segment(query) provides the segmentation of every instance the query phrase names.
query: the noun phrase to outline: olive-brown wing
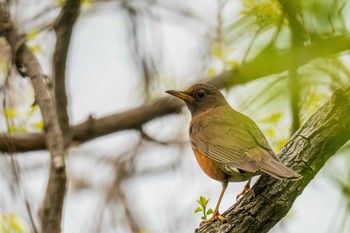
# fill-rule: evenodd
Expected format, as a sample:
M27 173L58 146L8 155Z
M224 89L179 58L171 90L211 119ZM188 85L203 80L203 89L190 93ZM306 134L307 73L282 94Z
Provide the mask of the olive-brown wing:
M255 123L250 119L243 115L236 115L234 119L230 119L219 117L204 119L199 122L197 120L197 125L192 127L190 134L191 142L193 147L203 154L220 163L250 172L254 173L260 170L278 179L296 177L300 176L296 172L282 164L272 150L263 134Z
M235 124L235 122L228 121L218 118L211 118L209 122L205 118L192 127L190 134L191 145L203 154L220 163L226 164L252 173L257 172L259 168L256 160L249 153L249 149L256 147L257 145L253 138L251 136L245 129L243 125Z

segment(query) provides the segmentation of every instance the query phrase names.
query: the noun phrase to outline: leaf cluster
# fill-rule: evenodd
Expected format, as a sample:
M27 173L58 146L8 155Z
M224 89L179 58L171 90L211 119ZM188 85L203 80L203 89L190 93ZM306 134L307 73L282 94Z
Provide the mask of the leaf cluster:
M205 197L201 196L200 197L198 200L195 200L198 202L199 206L198 205L194 211L194 213L196 213L201 212L202 214L201 219L203 220L207 220L208 216L214 213L213 212L213 211L210 207L207 211L207 205L210 199L208 198L207 200Z

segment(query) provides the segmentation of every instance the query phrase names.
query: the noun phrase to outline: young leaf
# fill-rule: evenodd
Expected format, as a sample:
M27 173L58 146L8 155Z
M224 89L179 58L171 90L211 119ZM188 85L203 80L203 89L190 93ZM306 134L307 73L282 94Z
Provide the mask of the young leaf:
M205 207L205 203L206 199L202 196L200 196L199 200L199 204L203 207Z
M208 203L210 199L210 198L209 198L205 200L205 205L206 207Z
M194 214L195 213L202 211L202 208L198 207L194 210Z
M199 198L198 200L196 200L200 205L201 207L202 205L202 204Z
M213 210L211 208L207 211L206 215L208 215L213 214Z

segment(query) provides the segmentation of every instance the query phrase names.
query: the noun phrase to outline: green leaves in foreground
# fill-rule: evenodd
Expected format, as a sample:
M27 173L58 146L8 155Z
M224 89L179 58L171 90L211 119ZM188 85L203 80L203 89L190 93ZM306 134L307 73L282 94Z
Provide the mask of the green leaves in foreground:
M207 217L212 214L213 214L213 210L211 208L207 210L207 205L210 199L206 199L205 197L201 196L200 197L198 200L196 200L199 204L201 206L197 206L195 210L194 209L194 213L202 212L203 216L201 216L202 221L203 220L207 220Z

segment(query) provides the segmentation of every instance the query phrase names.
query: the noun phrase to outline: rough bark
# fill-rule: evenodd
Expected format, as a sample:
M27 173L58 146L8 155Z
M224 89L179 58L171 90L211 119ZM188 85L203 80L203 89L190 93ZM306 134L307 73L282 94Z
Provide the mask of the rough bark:
M350 139L350 87L335 92L335 93L327 103L322 107L297 131L288 143L284 146L279 154L283 162L303 175L302 179L296 181L286 180L283 181L277 180L267 175L262 175L253 187L255 194L255 198L248 194L225 212L228 222L223 224L218 220L202 226L194 232L199 233L257 232L262 233L267 232L279 221L287 214L295 200L323 166L328 159L343 145Z
M137 129L149 121L168 114L181 112L183 104L173 98L163 97L154 101L124 112L115 114L97 119L90 117L83 123L71 127L72 143L83 143L98 137L124 130ZM232 87L234 85L242 84L273 74L279 73L289 69L289 60L291 56L291 50L283 51L272 49L267 49L250 61L245 63L238 69L231 70L223 73L213 78L202 80L204 82L206 81L220 88ZM350 46L350 38L347 36L336 36L326 39L317 41L308 46L306 46L295 51L296 60L295 64L297 68L304 65L314 59L333 55L348 50ZM46 149L43 135L39 133L24 135L12 135L0 134L0 151L4 152L8 152L9 142L17 152L22 152Z

